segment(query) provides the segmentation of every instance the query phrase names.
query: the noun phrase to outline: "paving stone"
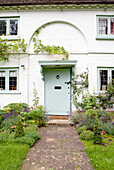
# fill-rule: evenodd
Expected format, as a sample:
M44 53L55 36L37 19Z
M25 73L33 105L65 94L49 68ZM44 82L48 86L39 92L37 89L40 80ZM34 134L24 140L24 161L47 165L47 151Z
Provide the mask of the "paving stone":
M81 141L77 140L78 141L66 140L60 140L60 148L64 150L71 150L80 151L84 151L85 149L85 148Z
M23 163L22 168L21 170L52 170L50 169L57 170L93 170L93 168L86 153L84 152L85 148L79 138L79 136L75 128L70 126L71 127L61 126L47 126L49 127L45 127L39 128L39 132L41 136L41 140L36 141L34 145L34 146L31 147L29 153L28 153L26 158Z
M38 170L43 169L50 170L52 168L54 170L60 170L58 169L67 170L78 170L78 168L76 160L74 154L74 152L62 151L56 151L56 152L53 150L40 150L40 152L38 152L37 157L37 158L32 157L29 163L29 165L28 162L26 161L25 160L22 168L22 170L32 170L33 166L32 162L36 162L35 166L36 166ZM26 169L27 165L27 163L28 165L28 169ZM42 168L43 167L45 168Z

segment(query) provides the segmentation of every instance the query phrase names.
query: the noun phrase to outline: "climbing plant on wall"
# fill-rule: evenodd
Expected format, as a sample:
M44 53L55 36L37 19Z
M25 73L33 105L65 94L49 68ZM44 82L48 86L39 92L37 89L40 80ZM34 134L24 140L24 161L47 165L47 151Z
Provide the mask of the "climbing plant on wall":
M73 96L73 102L75 106L75 107L79 109L81 103L80 102L78 99L78 97L82 94L85 89L88 89L89 84L88 79L88 67L85 72L84 70L84 72L80 74L74 75L74 79L73 77L72 82ZM81 84L82 85L78 85L78 80L80 80Z
M64 47L62 47L54 45L51 46L49 45L46 46L42 44L42 41L38 39L38 35L39 35L41 29L46 27L39 27L36 31L33 38L34 46L34 51L35 53L42 52L47 52L49 55L54 54L63 55L63 57L64 55L63 60L68 60L69 56L68 51L65 50Z
M16 41L8 41L8 39L2 40L4 39L0 38L0 61L9 61L9 56L11 53L12 52L18 52L16 53L22 52L20 51L26 52L28 45L29 44L25 43L25 40L20 38L19 36L19 39ZM39 27L35 32L34 37L33 35L34 49L34 53L45 52L46 52L50 55L53 54L64 55L63 60L68 60L69 55L67 51L63 48L65 47L56 46L54 45L50 46L52 45L46 45L48 46L43 45L41 40L38 39L38 35L39 35L41 29L46 27L44 25L43 27Z
M26 52L26 51L28 44L26 44L24 39L20 39L20 36L19 39L16 41L8 41L8 39L2 40L4 39L0 38L0 61L9 61L9 56L11 53L12 52L17 52L17 53L21 51Z

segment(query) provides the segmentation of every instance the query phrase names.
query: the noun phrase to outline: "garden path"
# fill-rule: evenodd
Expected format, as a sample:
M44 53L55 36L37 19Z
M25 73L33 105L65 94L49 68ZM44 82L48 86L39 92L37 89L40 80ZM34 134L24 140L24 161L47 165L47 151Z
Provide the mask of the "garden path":
M30 150L22 166L22 169L20 170L93 170L94 168L92 166L86 153L84 152L85 148L79 138L79 136L77 132L75 127L68 126L62 125L64 126L58 125L54 126L40 127L39 132L41 136L41 140L38 140Z

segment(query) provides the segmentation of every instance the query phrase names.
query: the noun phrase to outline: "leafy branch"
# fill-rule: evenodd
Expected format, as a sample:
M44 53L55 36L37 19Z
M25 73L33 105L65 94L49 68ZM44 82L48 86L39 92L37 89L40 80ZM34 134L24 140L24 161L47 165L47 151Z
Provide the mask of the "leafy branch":
M79 100L78 102L78 97L81 96L79 95L83 93L84 89L87 89L89 85L88 78L88 69L87 67L86 71L85 71L82 73L78 75L77 76L76 74L72 80L73 95L73 101L76 108L79 108L80 104ZM77 84L78 80L79 78L81 82L81 85L79 85Z
M48 45L47 46L43 45L41 40L38 39L38 36L40 32L41 28L41 27L38 29L37 29L33 38L34 46L34 52L36 53L43 52L41 53L46 52L50 55L53 54L63 55L66 57L64 58L63 56L63 60L68 60L69 56L68 52L64 49L64 47L57 46L53 45L52 46Z
M0 38L0 61L9 61L9 56L11 52L21 52L21 51L25 52L27 48L28 44L26 44L24 39L19 39L16 41L8 41L8 39L2 40L4 39Z

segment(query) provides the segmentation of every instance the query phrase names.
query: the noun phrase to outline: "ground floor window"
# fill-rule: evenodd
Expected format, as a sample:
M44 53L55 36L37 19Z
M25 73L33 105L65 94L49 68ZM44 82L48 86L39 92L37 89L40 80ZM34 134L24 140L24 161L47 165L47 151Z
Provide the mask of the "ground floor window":
M17 91L18 89L18 69L17 68L15 69L10 69L6 68L4 69L0 69L0 92L4 92Z
M110 80L114 86L114 68L98 68L98 91L103 91L107 90L107 85Z

